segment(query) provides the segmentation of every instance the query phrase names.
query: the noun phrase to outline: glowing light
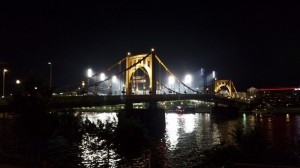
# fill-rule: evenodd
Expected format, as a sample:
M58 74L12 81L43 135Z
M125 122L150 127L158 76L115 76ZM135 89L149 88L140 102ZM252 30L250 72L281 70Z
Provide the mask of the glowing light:
M22 82L18 79L17 78L16 83L17 85L21 83Z
M115 82L113 83L117 82L117 77L115 76L112 77L112 82Z
M186 133L190 133L194 131L195 125L194 114L186 114L184 115L185 125L185 129L184 129Z
M155 51L153 47L151 50L153 53Z
M212 73L213 78L216 78L216 75L214 70Z
M171 75L168 79L168 83L171 85L173 85L175 82L175 78L172 76Z
M286 121L289 122L290 121L290 117L289 114L286 114Z
M87 75L89 78L92 77L93 73L92 69L90 67L87 71Z
M178 131L179 126L178 124L178 120L177 116L179 115L170 113L168 114L166 114L166 129L167 141L169 141L171 146L171 149L175 149L176 145L177 145L179 136Z
M132 54L129 52L126 54L129 56Z
M299 88L261 88L257 90L262 91L280 91L291 90L295 90Z
M187 84L191 84L192 80L192 76L189 74L188 73L185 77L184 82Z
M105 74L103 73L100 74L100 79L101 81L105 80Z

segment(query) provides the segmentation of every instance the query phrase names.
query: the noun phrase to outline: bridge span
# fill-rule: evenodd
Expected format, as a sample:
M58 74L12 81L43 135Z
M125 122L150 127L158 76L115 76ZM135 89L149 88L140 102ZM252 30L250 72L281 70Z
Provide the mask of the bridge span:
M84 107L99 106L108 105L125 104L147 102L153 102L155 103L159 101L185 100L199 100L207 102L213 102L217 105L221 104L227 106L236 106L247 105L247 103L235 100L236 99L229 99L224 97L213 95L190 94L163 94L159 95L121 95L99 96L94 95L82 96L58 96L52 97L49 104L50 108L67 108Z

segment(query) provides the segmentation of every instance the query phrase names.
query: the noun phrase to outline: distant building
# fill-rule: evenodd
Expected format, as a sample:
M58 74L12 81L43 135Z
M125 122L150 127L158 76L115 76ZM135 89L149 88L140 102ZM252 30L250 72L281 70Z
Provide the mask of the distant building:
M245 92L237 92L237 97L240 98L246 98L247 97L247 93Z
M251 98L249 97L253 96L251 97L256 97L257 93L257 89L253 87L249 87L251 88L247 89L247 97Z
M292 106L300 106L300 88L261 88L256 90L256 94L253 93L255 93L255 89L251 88L246 91L249 91L249 95L254 96L255 96L260 100L262 104L273 106L283 106L287 107Z

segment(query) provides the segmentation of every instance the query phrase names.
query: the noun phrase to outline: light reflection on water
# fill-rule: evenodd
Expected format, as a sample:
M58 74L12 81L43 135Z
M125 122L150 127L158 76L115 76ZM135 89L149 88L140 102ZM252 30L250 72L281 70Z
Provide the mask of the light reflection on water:
M166 167L183 167L195 165L201 160L199 153L206 150L210 149L214 146L219 144L222 142L233 142L234 140L232 135L236 130L237 126L241 126L241 130L245 133L248 132L255 127L255 125L259 123L262 127L267 139L272 141L280 141L276 135L278 134L278 129L280 128L281 135L283 140L292 140L300 136L300 115L290 116L292 115L285 115L281 117L273 118L258 118L253 115L243 115L238 118L229 120L218 120L216 119L208 113L183 114L171 113L165 113L165 119L166 125L164 139L166 151L165 152L165 162ZM117 120L116 113L86 113L83 115L93 122L100 120L104 122L107 118L115 117ZM97 155L106 156L105 151L99 151L99 153L94 154L90 151L85 149L82 156L85 160L90 160ZM111 164L115 164L116 160L110 160ZM116 155L114 150L110 153ZM83 140L83 147L85 142Z
M177 119L178 121L178 115L174 113L170 113L165 115L166 121L166 132L165 141L167 142L169 149L173 149L177 144L178 142L179 133L178 135L178 124L179 126Z
M104 123L106 123L107 120L111 122L113 119L117 119L115 120L118 121L117 114L116 112L108 113L89 113L87 112L82 115L83 118L86 117L93 123L97 123L97 120L99 120Z
M287 151L293 153L299 152L295 145L300 137L300 115L291 114L277 115L270 117L262 117L251 115L243 115L236 119L224 120L219 120L209 113L184 114L170 113L166 113L165 118L166 123L165 134L159 138L163 137L160 144L162 146L156 145L163 151L161 156L164 167L197 167L199 160L201 160L200 152L211 148L215 145L219 144L224 141L231 142L233 141L232 133L236 130L236 126L242 126L241 129L244 133L250 131L255 125L259 125L265 138L271 141L270 143L278 148L278 150ZM0 120L0 151L5 153L7 151L15 150L16 142L15 132L11 131L13 121ZM107 156L107 150L102 150L92 151L87 148L88 143L95 140L86 138L88 139L83 139L80 148L82 151L77 155L84 160L83 163L86 167L91 167L91 161L98 160L102 163L99 164L105 164ZM115 120L108 120L114 122L118 122L117 113L83 113L81 117L87 118L93 122L100 120L104 123L109 118ZM50 151L54 153L48 156L63 162L65 157L70 157L61 154L69 154L65 152L60 151L70 149L63 144L54 137L51 142L54 147L59 146L59 150L54 149ZM115 166L118 160L118 156L113 149L108 150L111 157L108 164ZM20 143L19 145L25 145Z
M112 149L103 149L94 151L90 150L88 146L89 146L91 142L96 142L97 138L92 138L87 135L84 135L80 148L82 150L82 154L80 155L83 160L83 164L87 167L93 167L91 163L95 161L99 163L99 166L105 166L103 165L108 164L111 166L116 167L117 165L117 161L119 161L117 153ZM114 113L91 113L87 112L82 115L83 118L86 118L91 121L91 122L96 124L98 120L102 122L103 123L112 122L116 122L115 125L118 123L117 113L113 112ZM101 140L99 145L106 142L103 140Z

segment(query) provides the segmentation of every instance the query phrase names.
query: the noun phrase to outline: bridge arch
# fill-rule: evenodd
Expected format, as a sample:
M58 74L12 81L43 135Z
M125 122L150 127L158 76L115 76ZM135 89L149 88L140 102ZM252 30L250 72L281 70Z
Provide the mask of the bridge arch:
M150 78L149 74L150 70L148 69L147 71L147 67L139 66L135 68L132 68L135 70L131 73L133 74L128 74L130 75L129 79L130 77L129 87L127 88L131 88L132 91L131 94L137 94L135 95L144 94L142 95L147 94L146 91L146 90L150 90L149 85Z
M149 54L131 55L127 55L126 60L126 69L129 68L126 72L126 95L130 95L134 93L133 90L133 86L134 86L138 83L133 83L135 82L141 78L141 77L135 75L135 74L138 70L142 70L146 76L147 77L149 78L149 86L143 86L149 89L149 93L152 94L156 94L156 85L155 66L155 56L154 52ZM134 66L134 67L131 66L135 65Z
M214 93L217 95L222 95L222 89L225 88L228 90L228 96L234 98L232 97L237 97L238 95L235 87L232 81L230 80L215 80L214 83Z

